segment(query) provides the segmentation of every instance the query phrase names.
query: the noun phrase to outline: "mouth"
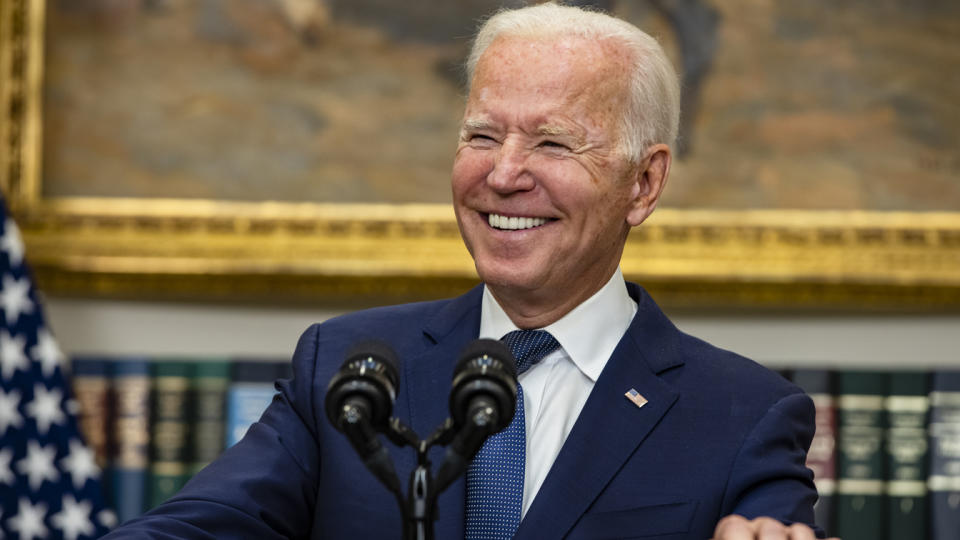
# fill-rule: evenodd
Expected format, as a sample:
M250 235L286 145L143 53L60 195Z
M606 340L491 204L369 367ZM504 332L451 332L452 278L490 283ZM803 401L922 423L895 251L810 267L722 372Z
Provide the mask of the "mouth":
M546 218L538 217L506 216L490 213L487 217L488 224L493 228L500 230L525 230L539 227L553 220Z

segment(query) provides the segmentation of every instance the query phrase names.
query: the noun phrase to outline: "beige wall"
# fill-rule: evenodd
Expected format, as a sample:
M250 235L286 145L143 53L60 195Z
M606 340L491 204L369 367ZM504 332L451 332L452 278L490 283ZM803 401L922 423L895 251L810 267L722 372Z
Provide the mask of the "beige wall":
M237 356L285 359L290 357L298 337L311 323L324 320L343 312L319 306L313 309L205 304L79 300L53 297L47 300L47 313L62 348L69 354L143 355L160 356ZM942 315L865 315L697 312L683 311L672 316L680 328L722 347L733 350L773 367L798 367L802 366L904 368L953 366L960 369L960 314Z

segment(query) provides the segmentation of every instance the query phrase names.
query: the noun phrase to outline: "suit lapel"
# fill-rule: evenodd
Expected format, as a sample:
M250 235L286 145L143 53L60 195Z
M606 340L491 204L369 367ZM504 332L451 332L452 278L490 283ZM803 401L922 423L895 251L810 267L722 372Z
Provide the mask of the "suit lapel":
M454 367L463 348L470 341L477 338L479 331L481 287L477 287L466 294L451 301L442 308L425 324L423 332L424 346L418 351L411 351L404 364L404 378L408 386L407 401L409 408L409 425L422 438L426 438L449 416L448 401ZM442 493L437 505L436 538L463 537L464 526L465 484L462 476ZM442 448L435 447L429 454L435 469L443 460ZM406 478L401 478L406 490ZM413 453L412 448L403 451Z
M515 538L561 538L567 533L676 401L679 394L656 374L683 362L678 358L674 358L663 348L651 345L664 342L664 332L675 334L676 330L640 288L632 287L630 292L638 302L638 312L627 333L618 345L596 383L584 407L516 534ZM634 388L649 401L642 407L638 407L623 394ZM654 358L646 358L643 350L665 353Z
M453 371L459 355L466 344L477 337L479 329L481 287L477 287L466 294L449 302L426 321L423 331L423 345L420 349L400 353L404 361L404 377L409 389L408 397L411 427L422 437L426 437L447 418L449 412L447 406Z

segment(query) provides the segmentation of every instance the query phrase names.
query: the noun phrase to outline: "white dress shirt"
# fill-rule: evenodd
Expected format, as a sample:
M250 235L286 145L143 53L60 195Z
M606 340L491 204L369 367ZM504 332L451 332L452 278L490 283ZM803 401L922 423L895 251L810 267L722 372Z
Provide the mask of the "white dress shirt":
M637 305L627 293L624 279L618 267L604 287L559 320L542 329L551 333L561 346L517 378L523 387L526 442L524 488L521 518L525 515L567 437L604 366L629 326L637 310ZM480 337L498 339L517 329L489 290L485 287L481 307Z

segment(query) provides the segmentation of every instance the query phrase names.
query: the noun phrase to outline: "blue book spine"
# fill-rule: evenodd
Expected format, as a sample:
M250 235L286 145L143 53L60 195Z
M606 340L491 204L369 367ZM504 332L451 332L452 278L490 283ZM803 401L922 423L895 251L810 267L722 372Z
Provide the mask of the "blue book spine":
M225 447L229 447L241 440L250 426L258 420L272 401L276 393L274 381L282 376L283 364L266 361L238 361L233 364L231 371L231 381L227 394L227 410Z
M147 509L147 495L149 456L150 398L150 364L148 360L124 359L113 363L113 394L115 402L114 441L114 451L112 463L113 505L117 513L118 522L122 523L140 515Z
M228 408L226 438L225 444L228 448L241 440L251 425L257 421L272 401L275 392L272 383L261 383L246 382L232 384L228 392Z
M935 540L955 540L960 537L960 371L939 371L934 373L930 403L930 469L928 481L928 488L930 496L931 538Z

